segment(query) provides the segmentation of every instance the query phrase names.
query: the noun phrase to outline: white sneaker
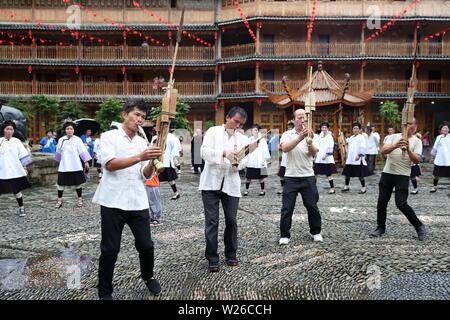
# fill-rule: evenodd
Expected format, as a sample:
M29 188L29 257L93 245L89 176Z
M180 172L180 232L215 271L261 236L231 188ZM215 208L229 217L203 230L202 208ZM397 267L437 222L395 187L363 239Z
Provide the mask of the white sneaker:
M311 237L312 237L314 242L323 242L323 236L322 238L321 234L317 234L313 235L311 233Z
M281 245L285 245L289 244L290 240L289 238L284 237L282 238L281 239L280 237L279 242L280 247Z

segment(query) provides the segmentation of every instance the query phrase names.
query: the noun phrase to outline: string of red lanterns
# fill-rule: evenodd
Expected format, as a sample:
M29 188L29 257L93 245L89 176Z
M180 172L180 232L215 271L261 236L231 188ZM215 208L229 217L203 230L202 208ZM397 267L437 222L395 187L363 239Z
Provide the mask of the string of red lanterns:
M120 23L118 23L112 19L106 16L102 15L100 15L96 12L89 9L80 3L74 2L73 1L73 5L74 5L85 11L90 14L94 17L97 17L102 18L105 23L109 23L112 25L116 26L121 29L128 33L135 35L137 35L140 37L150 41L152 43L156 45L167 46L165 43L154 38L150 35L147 35L128 26L126 26ZM65 3L69 3L71 1L69 0L64 0Z
M237 10L243 21L245 26L254 42L256 43L257 40L255 35L253 31L250 27L249 23L240 5L238 0L235 0L234 3Z
M446 35L446 33L450 31L450 27L447 27L449 28L443 30L436 33L430 34L426 36L421 40L425 41L429 41L431 39Z
M403 10L392 19L383 25L379 31L374 32L363 41L366 43L374 39L393 26L397 20L402 19L400 18L408 13L408 12L414 5L419 4L421 0L415 0L411 2L403 9Z
M133 6L136 8L140 9L148 15L149 15L156 18L161 22L173 28L179 29L179 27L172 24L167 20L166 20L161 16L155 12L149 9L142 6L137 2L133 0ZM196 35L185 30L183 30L183 34L205 46L212 47L212 44L205 40L197 36Z
M69 33L72 37L78 40L79 37L83 39L87 38L91 40L91 41L95 41L102 44L106 44L112 46L116 46L117 44L110 41L106 39L90 35L77 31L73 31ZM42 44L47 43L53 43L57 45L64 46L62 45L72 46L73 44L68 42L60 41L56 41L49 39L43 38L39 38ZM69 30L65 29L67 28L62 28L58 29L56 25L48 24L42 24L39 20L35 22L39 26L45 26L54 31L60 31L62 34ZM14 18L18 16L13 10L9 14ZM29 21L32 19L27 18L22 19ZM0 13L4 13L5 10L0 10ZM29 38L34 40L31 37ZM34 39L35 40L38 38Z
M312 7L311 16L309 23L307 27L308 28L307 33L307 42L310 42L311 40L312 35L313 31L313 27L314 23L316 10L317 4L317 0L314 0Z

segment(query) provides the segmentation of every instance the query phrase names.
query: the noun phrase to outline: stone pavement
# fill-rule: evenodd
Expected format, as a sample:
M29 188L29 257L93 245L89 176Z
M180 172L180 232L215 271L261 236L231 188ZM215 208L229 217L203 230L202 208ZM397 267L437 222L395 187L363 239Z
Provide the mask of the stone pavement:
M252 183L249 197L241 198L238 215L239 246L238 255L240 262L238 267L227 267L224 262L222 234L224 226L223 212L220 219L219 248L222 261L220 273L208 273L204 256L203 211L200 193L197 189L199 176L191 173L189 168L185 168L178 182L181 198L170 202L171 188L164 182L161 190L164 204L164 224L151 228L156 249L155 272L162 285L162 293L158 298L151 297L140 278L138 256L129 227L124 229L121 251L116 265L114 281L115 299L450 299L450 182L443 179L437 193L428 193L431 183L431 165L423 165L422 170L424 174L418 195L410 195L409 200L428 230L428 240L419 243L414 229L396 208L393 198L390 203L386 236L378 239L370 238L369 233L375 228L378 174L368 179L368 193L359 196L359 180L351 180L351 193L342 194L343 176L336 175L337 194L327 195L328 182L322 176L318 180L320 199L319 205L323 220L323 243L313 243L308 235L307 215L299 196L294 216L291 241L288 246L278 247L281 196L276 194L279 184L278 177L273 173L266 182L267 196L259 197L259 183ZM85 206L77 209L75 190L67 190L64 195L64 207L55 210L56 187L38 188L23 191L28 214L25 218L18 218L16 202L11 195L0 196L0 299L97 299L96 290L100 235L99 206L90 203L98 181L93 176L84 188Z

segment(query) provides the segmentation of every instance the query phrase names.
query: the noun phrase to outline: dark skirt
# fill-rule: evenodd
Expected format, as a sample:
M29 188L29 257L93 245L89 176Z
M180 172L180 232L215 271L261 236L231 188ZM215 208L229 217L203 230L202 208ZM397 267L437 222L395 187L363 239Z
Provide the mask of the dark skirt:
M329 176L333 174L337 173L337 171L336 167L334 163L327 164L319 163L315 163L313 167L315 175L324 175Z
M279 167L278 176L282 178L285 176L286 168L285 166L281 166Z
M439 177L450 177L450 166L441 166L435 165L434 167L433 174L434 176Z
M58 172L58 176L57 183L60 186L77 186L82 184L86 182L86 178L84 172L82 171L76 171L74 172Z
M159 174L159 178L160 182L165 181L173 181L177 179L178 177L178 176L174 168L169 167L165 167L163 172Z
M94 167L99 168L101 167L101 162L97 161L97 159L93 159L94 163Z
M8 179L3 179L5 180L0 179L0 194L7 194L12 193L16 194L20 192L21 190L32 187L27 177L23 175L23 177Z
M342 173L345 177L357 177L361 178L369 176L370 174L367 166L361 165L363 164L357 165L353 165L347 164L344 169Z
M262 179L267 177L267 169L265 168L255 168L247 167L246 174L246 178L251 180Z
M419 165L415 165L411 167L411 172L410 177L413 178L411 177L416 177L421 176L421 170Z

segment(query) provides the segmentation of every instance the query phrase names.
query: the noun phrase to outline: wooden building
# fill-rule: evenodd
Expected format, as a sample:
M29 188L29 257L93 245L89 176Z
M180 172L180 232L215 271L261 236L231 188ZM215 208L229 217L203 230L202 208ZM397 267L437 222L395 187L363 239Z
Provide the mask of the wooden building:
M267 95L260 89L263 83L271 92L283 92L282 77L287 76L293 86L301 87L306 83L307 64L322 60L327 71L338 83L343 84L346 72L351 75L350 90L355 92L376 89L371 102L364 106L365 120L372 122L383 135L385 124L379 113L379 105L389 99L403 104L414 58L413 42L418 41L417 61L418 79L416 98L416 112L421 132L426 128L435 134L438 124L445 119L450 120L450 41L443 31L450 27L450 3L443 0L402 1L388 0L319 0L313 9L314 0L239 0L239 5L255 35L256 42L252 39L233 0L0 0L0 98L3 103L12 98L23 98L35 94L57 95L61 101L77 100L83 103L93 116L99 104L111 95L123 100L133 97L142 97L155 106L162 100L162 88L155 83L155 79L167 79L182 5L186 6L185 33L181 42L175 77L180 96L191 105L190 121L202 121L204 128L206 121L223 122L227 111L236 104L246 109L250 117L247 126L257 122L264 127L285 130L286 111L281 111L267 99ZM43 120L36 117L32 125L32 138L36 140L44 134ZM306 46L307 28L313 10L315 15L310 51ZM349 125L355 118L354 112L343 113L343 125ZM363 40L387 24L380 35L367 42ZM391 18L400 16L393 24ZM78 2L82 7L73 7Z

